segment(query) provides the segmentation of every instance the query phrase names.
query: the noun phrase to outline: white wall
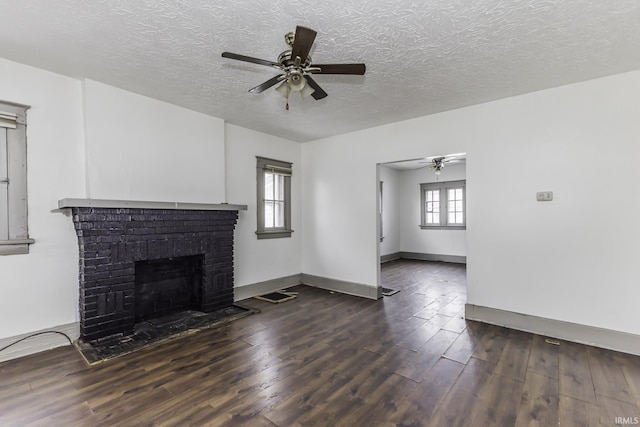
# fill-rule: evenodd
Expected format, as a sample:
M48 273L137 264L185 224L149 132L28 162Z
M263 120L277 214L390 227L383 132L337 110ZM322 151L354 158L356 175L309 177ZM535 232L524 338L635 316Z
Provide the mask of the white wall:
M84 197L85 189L81 83L76 80L8 61L0 59L0 96L2 100L30 105L27 115L28 193L28 221L30 237L35 239L36 243L30 246L30 254L0 256L0 338L13 336L54 326L72 323L78 321L78 256L77 241L71 219L56 209L58 200L65 197Z
M640 194L635 187L640 178L636 162L640 155L640 70L348 134L304 144L302 154L305 171L303 182L303 272L373 286L377 284L376 163L421 157L426 153L466 152L468 160L466 171L468 195L467 214L468 303L632 333L640 335L640 291L635 264L640 248L640 227L634 219L640 217ZM554 190L554 202L535 202L535 191Z
M224 121L216 118L89 80L84 80L84 106L88 172L88 190L90 198L184 202L220 203L225 201L224 187Z
M382 218L384 239L380 244L380 256L398 253L401 249L401 218L402 210L406 208L401 202L401 185L400 180L401 172L383 165L379 165L379 177L383 184L383 213Z
M229 199L239 203L248 205L248 211L240 211L235 236L235 286L239 287L301 273L301 213L300 206L302 201L300 184L302 175L301 160L301 147L299 143L257 132L226 123L227 186ZM291 238L267 239L258 240L255 233L257 226L257 205L256 156L260 156L293 163L292 188L292 207L291 216L293 232Z
M635 219L640 217L640 193L636 188L640 178L637 160L640 156L640 70L493 103L477 108L485 120L474 125L476 136L467 167L469 198L468 250L469 264L469 303L632 333L640 335L640 289L635 266L640 249L640 227ZM535 192L545 190L554 191L554 202L535 202Z
M33 106L27 113L29 218L30 236L36 240L28 255L0 256L0 339L65 325L78 321L78 246L73 224L68 212L57 210L57 200L64 198L103 198L192 202L253 204L254 213L241 212L238 226L237 283L251 283L300 272L300 173L293 181L294 199L293 224L298 230L288 242L257 242L246 237L255 230L255 155L272 156L291 161L299 168L300 148L298 144L231 126L229 163L233 169L229 177L230 196L225 196L225 128L222 120L91 81L81 81L0 59L0 92L4 100Z
M399 187L400 191L399 202L402 207L400 217L401 236L400 251L409 252L438 255L445 255L466 257L466 230L424 230L419 227L421 220L421 207L420 184L424 183L466 180L466 164L451 164L444 167L437 181L435 174L431 168L427 167L421 169L402 171L400 175L400 182ZM430 155L434 153L426 153Z

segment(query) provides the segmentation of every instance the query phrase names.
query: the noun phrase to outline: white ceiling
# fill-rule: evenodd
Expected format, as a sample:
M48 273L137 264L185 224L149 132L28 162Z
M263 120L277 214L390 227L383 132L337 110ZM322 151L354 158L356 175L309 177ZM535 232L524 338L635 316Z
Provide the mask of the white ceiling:
M302 142L616 73L640 68L640 2L636 0L445 0L424 2L413 0L288 0L239 0L229 1L195 0L0 0L0 56L74 77L92 79L221 118L233 124ZM285 100L272 89L258 95L246 91L277 74L272 68L221 58L221 52L228 51L274 61L286 47L283 35L298 25L304 25L319 31L311 55L316 63L365 62L367 66L366 76L339 76L319 75L314 78L330 96L320 101L291 99L291 110L285 111Z

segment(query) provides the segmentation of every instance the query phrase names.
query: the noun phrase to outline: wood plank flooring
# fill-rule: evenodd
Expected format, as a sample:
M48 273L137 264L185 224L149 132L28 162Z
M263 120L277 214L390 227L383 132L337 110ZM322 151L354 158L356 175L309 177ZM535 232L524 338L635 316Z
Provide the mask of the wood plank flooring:
M558 346L545 343L544 337L464 320L466 292L464 265L402 260L383 264L383 286L402 290L377 302L303 286L296 287L298 299L276 305L256 300L244 301L263 312L223 326L176 339L90 368L72 347L64 347L0 364L0 426L265 426L609 426L640 417L640 357L564 342Z

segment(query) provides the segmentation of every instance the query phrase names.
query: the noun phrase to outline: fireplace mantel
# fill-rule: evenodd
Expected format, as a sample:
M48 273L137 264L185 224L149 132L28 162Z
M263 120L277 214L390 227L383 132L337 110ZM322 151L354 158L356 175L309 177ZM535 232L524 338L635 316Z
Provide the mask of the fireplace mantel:
M217 204L174 202L146 201L124 200L94 199L66 198L58 201L58 208L62 209L65 208L82 207L95 208L112 208L117 209L121 208L144 209L160 209L165 210L169 209L184 210L247 210L247 205L229 204L225 203Z

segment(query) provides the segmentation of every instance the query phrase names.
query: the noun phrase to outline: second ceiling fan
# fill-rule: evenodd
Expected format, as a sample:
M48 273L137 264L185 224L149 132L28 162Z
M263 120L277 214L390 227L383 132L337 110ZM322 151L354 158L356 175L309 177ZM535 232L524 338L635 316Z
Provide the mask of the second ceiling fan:
M279 93L287 98L291 92L298 92L304 98L310 95L317 100L324 98L327 94L310 75L313 74L331 74L364 75L366 68L364 63L336 64L313 64L309 54L317 34L315 30L297 25L295 33L291 32L285 35L285 41L292 48L281 53L276 62L261 59L229 52L223 52L221 57L272 67L282 71L278 75L249 90L252 93L260 93L278 83L283 82L276 89Z
M418 162L420 164L424 164L429 167L434 171L437 176L440 175L446 164L466 163L466 153L458 153L456 154L451 154L443 156L438 156L428 157L423 160Z

